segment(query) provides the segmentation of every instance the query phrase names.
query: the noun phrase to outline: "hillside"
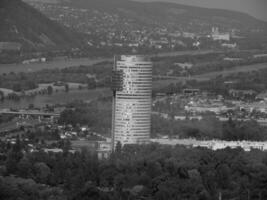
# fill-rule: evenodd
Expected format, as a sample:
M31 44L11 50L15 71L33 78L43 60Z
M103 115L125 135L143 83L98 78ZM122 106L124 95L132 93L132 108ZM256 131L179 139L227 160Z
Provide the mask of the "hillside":
M144 3L127 0L61 0L62 5L79 8L97 9L104 12L115 13L122 17L129 18L140 23L153 24L164 24L167 26L179 27L188 31L193 30L202 30L211 26L219 26L222 30L233 29L239 29L245 32L254 29L263 29L267 30L267 23L240 12L231 11L216 9L211 9L188 6L172 3L166 3L156 2Z
M194 42L198 40L198 48L206 49L219 48L222 44L220 41L216 43L211 37L213 27L216 27L220 34L227 37L226 41L231 43L238 49L267 49L267 22L259 20L247 14L239 12L217 9L212 9L181 5L173 3L151 2L144 3L130 0L29 0L24 0L50 18L76 31L87 34L89 41L89 45L95 49L102 49L101 51L114 52L115 49L121 49L116 53L125 52L137 52L142 53L151 52L156 49L156 51L189 50L195 49Z
M68 29L49 19L38 11L20 0L0 0L0 42L5 44L7 47L12 48L9 44L22 44L22 49L27 51L31 50L35 50L62 49L79 46L82 43L78 34L73 32Z
M146 53L201 49L220 49L225 41L231 44L229 48L244 49L254 49L267 50L267 23L256 19L246 14L232 11L202 8L171 3L152 2L148 3L143 3L127 0L24 0L12 1L4 0L0 2L2 8L0 13L1 21L0 41L13 41L22 43L24 49L37 50L56 48L63 49L85 45L81 53L82 56L94 55L95 56L108 56L116 54L136 52L141 53ZM224 38L225 34L227 39L216 41L211 36L213 27L217 28Z

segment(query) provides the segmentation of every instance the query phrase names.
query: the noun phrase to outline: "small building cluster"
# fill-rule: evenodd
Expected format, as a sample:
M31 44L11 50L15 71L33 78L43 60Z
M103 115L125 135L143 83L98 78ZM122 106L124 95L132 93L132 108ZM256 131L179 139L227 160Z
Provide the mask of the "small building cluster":
M260 150L263 151L267 151L267 142L261 142L241 141L227 141L215 140L201 141L193 139L151 139L151 142L158 143L164 145L169 145L173 146L178 145L182 145L188 147L194 148L201 147L210 149L215 151L218 150L228 148L234 149L238 148L242 148L245 151L250 151L254 149Z

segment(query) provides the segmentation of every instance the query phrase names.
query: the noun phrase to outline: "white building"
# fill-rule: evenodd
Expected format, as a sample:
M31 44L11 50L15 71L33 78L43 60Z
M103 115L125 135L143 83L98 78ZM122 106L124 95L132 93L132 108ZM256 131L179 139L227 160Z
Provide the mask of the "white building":
M211 36L214 41L230 41L230 33L220 33L218 27L214 27L212 28L212 32Z
M213 140L206 140L186 139L164 139L161 138L157 139L151 139L151 142L158 143L162 145L171 145L169 146L181 145L194 148L201 147L210 149L215 151L218 150L228 148L234 149L238 148L242 148L245 151L250 151L253 149L257 149L263 151L267 151L267 142L243 141L233 141Z
M235 43L224 43L220 45L223 47L224 47L228 48L233 49L237 47L237 44Z
M180 67L183 69L190 69L194 66L192 65L194 64L187 62L183 63L174 63L175 66L179 66Z
M220 33L216 34L212 34L212 37L214 41L219 41L217 40L226 41L230 41L230 34L228 33Z
M113 150L119 141L122 145L127 144L133 144L148 143L150 138L151 116L152 92L152 64L149 59L143 56L121 56L115 57L115 61L112 79L113 99L112 133Z

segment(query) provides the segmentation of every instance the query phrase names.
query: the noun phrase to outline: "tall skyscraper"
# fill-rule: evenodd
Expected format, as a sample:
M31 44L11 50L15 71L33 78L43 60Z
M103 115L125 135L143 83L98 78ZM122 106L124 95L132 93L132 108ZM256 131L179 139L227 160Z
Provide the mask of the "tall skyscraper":
M119 141L122 145L127 144L141 144L149 142L151 125L151 113L152 91L152 63L148 57L136 55L134 56L130 55L128 56L125 55L121 56L115 56L112 79L113 101L112 126L112 140L113 150Z

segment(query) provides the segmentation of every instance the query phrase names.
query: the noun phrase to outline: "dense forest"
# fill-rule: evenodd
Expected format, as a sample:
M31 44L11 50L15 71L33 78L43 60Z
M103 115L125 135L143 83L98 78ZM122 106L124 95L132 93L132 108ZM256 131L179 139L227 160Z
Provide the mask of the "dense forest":
M21 199L28 200L32 199L83 200L91 199L98 200L138 199L149 200L210 200L229 199L242 200L246 199L255 200L262 200L267 199L267 153L255 150L246 153L240 149L229 149L214 151L199 148L189 149L179 146L173 147L154 144L140 146L136 145L127 145L122 148L118 144L115 151L107 160L98 160L96 156L84 149L80 152L69 153L66 147L63 153L45 153L41 151L32 153L20 151L24 145L23 141L18 140L14 146L1 144L1 152L8 152L6 157L1 155L0 186L0 198L10 200Z

